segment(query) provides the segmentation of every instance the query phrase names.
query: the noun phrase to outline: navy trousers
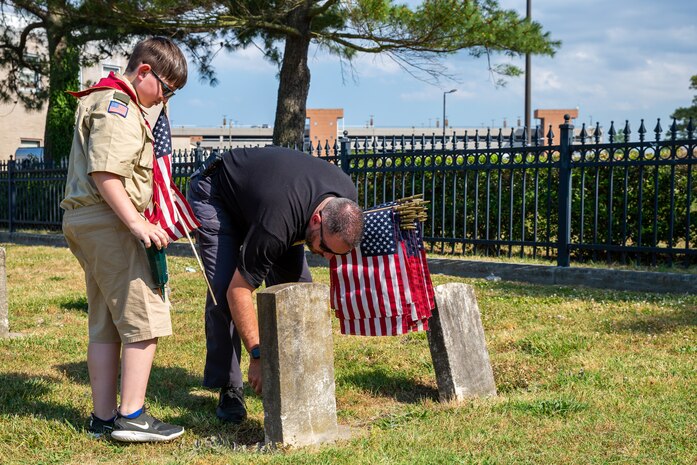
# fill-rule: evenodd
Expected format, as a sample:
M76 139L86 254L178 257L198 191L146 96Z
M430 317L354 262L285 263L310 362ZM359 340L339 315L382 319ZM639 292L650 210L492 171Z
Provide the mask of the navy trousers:
M241 350L241 341L231 317L226 297L228 286L237 267L238 255L247 231L242 229L232 216L218 186L221 178L215 172L209 176L193 175L190 182L187 198L202 226L197 230L196 235L200 250L201 258L218 305L214 305L210 295L207 295L205 311L206 357L204 372L203 385L210 388L241 387L243 383L240 366ZM273 266L264 281L267 286L291 282L311 282L312 278L305 258L304 245L296 245L291 247Z

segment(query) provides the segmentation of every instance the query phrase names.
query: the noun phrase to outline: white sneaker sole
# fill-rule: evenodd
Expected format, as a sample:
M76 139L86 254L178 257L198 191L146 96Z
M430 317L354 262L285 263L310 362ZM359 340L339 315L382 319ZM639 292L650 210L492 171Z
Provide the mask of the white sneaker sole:
M111 436L115 440L123 442L160 442L169 441L177 438L184 433L184 428L182 430L167 436L160 434L145 432L122 430L116 430L112 431Z

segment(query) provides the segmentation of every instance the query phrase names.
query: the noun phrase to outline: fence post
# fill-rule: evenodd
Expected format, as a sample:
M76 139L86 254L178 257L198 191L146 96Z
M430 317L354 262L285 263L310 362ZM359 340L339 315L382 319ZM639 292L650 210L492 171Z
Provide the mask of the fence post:
M569 247L570 241L571 217L571 185L572 181L571 172L571 158L573 139L573 131L574 127L570 122L570 117L567 113L564 117L565 121L560 127L560 153L559 176L558 203L558 248L557 266L564 267L569 267L570 263Z
M344 173L349 174L349 157L351 150L350 144L350 140L348 137L348 131L344 131L341 139L340 148L340 166Z
M11 154L7 164L8 176L8 229L11 234L15 231L15 227L13 219L16 206L16 190L14 185L13 176L16 162Z

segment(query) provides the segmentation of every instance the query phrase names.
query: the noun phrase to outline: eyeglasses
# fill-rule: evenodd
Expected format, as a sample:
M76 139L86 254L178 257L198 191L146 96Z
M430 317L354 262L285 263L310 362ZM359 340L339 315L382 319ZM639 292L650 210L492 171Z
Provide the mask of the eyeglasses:
M344 256L351 252L350 251L350 250L344 253L338 253L334 251L325 243L323 235L323 222L321 222L320 225L320 241L319 246L321 250L327 253L334 254L332 255ZM320 218L322 221L322 212L320 209L319 216L320 214Z
M161 85L162 92L163 96L163 98L168 99L174 96L175 95L175 91L170 88L158 75L155 71L151 69L150 71L153 75L158 80Z

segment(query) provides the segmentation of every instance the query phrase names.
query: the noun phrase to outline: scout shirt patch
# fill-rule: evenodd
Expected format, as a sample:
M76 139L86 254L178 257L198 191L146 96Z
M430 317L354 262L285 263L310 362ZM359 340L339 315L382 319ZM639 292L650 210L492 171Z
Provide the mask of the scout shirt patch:
M108 113L112 113L117 114L125 118L128 112L128 106L122 103L115 100L111 100L108 107Z
M126 105L128 105L131 100L131 98L126 94L122 92L118 91L116 91L115 93L114 91L113 99L117 100Z

